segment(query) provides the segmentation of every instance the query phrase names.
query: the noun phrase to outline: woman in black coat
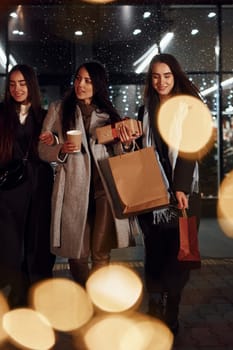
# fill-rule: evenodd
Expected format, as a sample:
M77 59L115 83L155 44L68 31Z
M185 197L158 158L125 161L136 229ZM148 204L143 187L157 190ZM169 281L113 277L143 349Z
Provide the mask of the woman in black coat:
M173 154L173 162L171 155L171 150L161 137L157 125L158 111L161 105L173 96L184 94L193 96L200 99L199 93L197 89L191 82L181 68L175 57L169 54L161 54L153 57L149 66L146 80L145 91L145 105L139 110L139 119L141 119L143 124L143 132L142 147L154 146L158 157L162 172L166 180L167 186L173 192L173 201L176 208L183 209L187 209L188 216L195 215L197 218L197 226L199 225L200 213L200 201L199 178L198 162L195 160L188 160ZM145 249L145 277L146 285L149 297L149 308L148 313L153 316L161 318L172 330L176 334L178 330L178 320L179 306L183 290L189 278L189 274L191 266L183 262L179 262L177 258L179 247L179 229L176 211L165 210L156 210L139 216L139 221L144 235Z
M27 158L26 167L26 179L21 184L9 189L0 188L0 287L10 285L9 302L11 307L25 304L29 287L34 283L42 279L51 277L55 258L50 252L50 203L53 181L53 171L50 165L40 160L37 151L39 136L46 111L42 109L40 101L40 93L37 78L33 69L29 66L23 64L14 66L8 75L4 100L0 105L0 168L4 168L13 160Z

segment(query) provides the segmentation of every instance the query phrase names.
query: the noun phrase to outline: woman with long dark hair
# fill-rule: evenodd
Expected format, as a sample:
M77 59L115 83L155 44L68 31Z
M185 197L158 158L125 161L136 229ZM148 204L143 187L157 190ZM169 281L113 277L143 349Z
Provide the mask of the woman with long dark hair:
M91 262L91 269L94 270L109 263L111 249L115 247L125 247L129 245L130 228L128 219L120 220L114 217L113 207L99 162L103 160L117 152L123 150L120 142L108 145L98 144L96 133L96 128L122 120L109 99L106 71L102 64L94 61L82 64L76 71L73 85L62 101L53 102L50 106L44 123L39 150L41 156L44 160L57 162L55 181L52 200L53 210L51 229L52 238L51 240L52 250L56 255L68 258L71 273L75 281L84 286L89 275ZM66 132L71 129L79 129L82 133L82 139L81 152L75 153L75 144L67 140Z
M1 285L10 285L9 301L11 306L25 304L28 290L31 284L45 278L52 277L52 271L55 257L50 253L50 206L53 181L53 170L49 164L40 160L38 153L38 141L46 111L42 109L40 99L40 92L36 75L32 67L24 64L20 64L13 67L7 76L4 101L0 105L0 168L6 167L12 161L27 158L26 165L26 180L14 187L6 189L0 186L0 275Z
M182 70L180 65L174 56L165 53L154 56L150 63L146 78L144 104L139 111L139 118L143 123L143 128L142 147L154 146L157 157L166 183L173 201L174 207L187 210L188 215L197 217L197 226L199 225L200 213L200 198L198 164L197 160L188 160L183 158L178 154L172 154L172 150L165 142L161 136L157 124L159 107L172 97L183 94L193 96L199 99L200 97L198 90ZM191 265L177 260L179 245L179 230L176 210L160 209L149 213L138 216L141 227L144 235L145 247L145 277L146 285L149 297L149 314L162 319L171 329L176 335L179 325L178 320L179 306L183 289L188 281ZM198 263L195 267L199 267Z

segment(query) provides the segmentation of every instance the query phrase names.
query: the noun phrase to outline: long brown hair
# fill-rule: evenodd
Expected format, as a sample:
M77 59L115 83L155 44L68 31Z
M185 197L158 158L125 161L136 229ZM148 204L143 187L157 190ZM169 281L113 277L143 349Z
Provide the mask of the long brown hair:
M84 67L87 71L90 76L93 86L93 92L92 103L99 111L108 113L112 123L122 120L109 98L108 83L106 71L104 67L101 63L95 61L91 61L82 64L78 67L75 73L75 77L77 76L80 69ZM74 86L65 96L62 103L62 129L64 134L68 130L73 126L75 122L75 115L77 100L74 88Z
M36 130L38 130L41 125L42 121L40 90L36 74L33 68L25 64L18 64L13 67L6 78L6 82L5 93L3 102L0 107L0 162L2 163L6 162L10 160L12 156L13 146L14 143L16 126L18 122L18 117L17 112L19 105L12 97L10 91L10 81L12 73L18 71L22 74L26 82L28 90L28 100L31 104L30 111L33 115L36 125Z
M169 66L174 78L174 84L173 88L171 92L172 95L184 94L191 95L198 98L201 98L198 88L191 82L186 74L182 69L178 61L172 54L163 53L154 56L151 61L149 65L148 71L146 77L145 85L144 100L148 107L149 115L153 115L158 107L160 102L158 94L152 85L152 73L153 65L157 63L164 63Z

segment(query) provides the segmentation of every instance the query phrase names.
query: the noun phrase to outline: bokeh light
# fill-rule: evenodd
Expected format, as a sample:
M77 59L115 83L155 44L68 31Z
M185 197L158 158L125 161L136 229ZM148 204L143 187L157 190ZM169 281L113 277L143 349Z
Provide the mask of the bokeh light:
M202 101L195 97L187 95L180 95L171 98L161 105L158 114L158 127L161 135L164 140L171 148L180 153L184 158L193 159L200 159L208 153L213 145L215 133L211 114L208 108Z
M140 302L142 294L143 288L142 282L138 275L131 269L125 266L121 265L113 264L109 265L101 268L94 272L89 278L86 284L86 289L94 305L98 308L103 311L110 312L123 312L130 309L134 308Z
M36 311L24 308L19 308L10 311L6 313L3 317L3 327L6 332L9 336L10 341L15 345L21 348L42 350L51 349L55 343L55 335L53 330L51 326L44 316L37 312Z
M90 320L93 314L93 306L87 293L82 287L73 281L65 278L53 278L53 279L45 281L34 286L30 294L30 301L33 308L43 314L50 322L55 329L62 331L69 331L76 330Z
M2 321L4 314L8 312L9 310L9 306L4 295L0 292L0 347L3 341L4 343L5 339L6 341L7 335L5 331L2 326Z
M233 171L228 174L222 182L219 189L218 193L217 214L219 224L221 227L226 236L233 238Z
M84 2L96 4L105 4L110 3L116 1L114 0L81 0Z
M123 314L111 314L94 318L83 331L83 335L85 347L83 348L90 350L159 350L169 350L172 348L173 340L173 335L166 325L157 319L148 317L148 316L133 312L130 317Z

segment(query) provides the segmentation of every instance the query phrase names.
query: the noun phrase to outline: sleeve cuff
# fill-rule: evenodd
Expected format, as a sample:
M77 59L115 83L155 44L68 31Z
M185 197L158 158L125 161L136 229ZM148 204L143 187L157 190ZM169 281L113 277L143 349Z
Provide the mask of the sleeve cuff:
M61 152L60 150L57 156L57 160L62 163L66 162L67 158L68 158L68 154L66 153L61 153Z
M54 137L54 141L53 145L59 144L59 140L57 135L53 135Z

